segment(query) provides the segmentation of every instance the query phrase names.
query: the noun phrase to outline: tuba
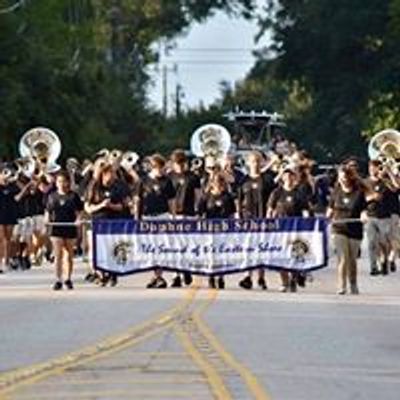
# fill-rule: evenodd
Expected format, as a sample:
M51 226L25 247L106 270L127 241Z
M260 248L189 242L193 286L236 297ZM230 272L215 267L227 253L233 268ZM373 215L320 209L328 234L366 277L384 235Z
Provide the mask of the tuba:
M139 160L139 156L136 152L128 151L123 154L121 158L120 165L124 170L128 172L132 171L135 166L138 162Z
M400 162L400 132L396 130L392 129L387 129L377 133L371 140L368 147L368 155L371 160L380 160L384 166L387 166L392 172L396 174L399 172Z
M207 160L212 160L213 163L219 163L222 159L229 151L231 147L231 137L227 129L220 125L214 124L209 124L199 127L193 134L191 140L191 150L194 155L200 158L203 158Z
M21 138L19 146L19 151L22 158L31 158L38 164L39 168L40 174L51 173L57 172L61 168L56 162L61 153L61 143L59 138L56 133L49 129L40 127L38 128L34 128L26 132Z

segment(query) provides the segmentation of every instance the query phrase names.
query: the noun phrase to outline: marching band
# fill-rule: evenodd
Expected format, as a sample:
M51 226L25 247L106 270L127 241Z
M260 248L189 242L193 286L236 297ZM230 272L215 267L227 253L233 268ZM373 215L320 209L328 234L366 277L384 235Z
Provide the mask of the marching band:
M61 143L56 133L44 128L33 128L23 136L20 143L21 158L13 161L5 161L0 164L0 272L19 269L24 270L43 263L44 258L56 264L53 290L73 289L73 265L76 254L89 259L92 250L90 221L98 219L200 219L233 218L239 219L325 216L331 221L332 241L337 259L337 293L341 295L348 293L358 295L357 264L364 232L367 238L371 277L395 272L399 247L400 177L396 161L400 160L400 132L389 130L379 133L370 141L368 175L363 178L357 160L351 158L317 176L313 173L316 167L314 161L295 145L282 138L275 138L266 149L252 147L244 151L240 149L240 143L233 143L226 129L218 125L207 125L198 129L192 137L191 151L175 149L168 159L159 154L142 157L133 152L101 150L90 160L67 159L64 169L56 163L61 153ZM306 285L307 275L300 273L280 272L281 292L293 292ZM118 284L117 276L95 270L92 265L85 279L103 286ZM157 266L147 288L168 288L162 266ZM191 273L177 273L172 282L171 287L179 287L193 283ZM238 281L239 286L247 291L253 288L253 273L249 272ZM268 290L266 271L262 268L257 271L257 285L264 290ZM209 287L225 289L224 275L209 277Z

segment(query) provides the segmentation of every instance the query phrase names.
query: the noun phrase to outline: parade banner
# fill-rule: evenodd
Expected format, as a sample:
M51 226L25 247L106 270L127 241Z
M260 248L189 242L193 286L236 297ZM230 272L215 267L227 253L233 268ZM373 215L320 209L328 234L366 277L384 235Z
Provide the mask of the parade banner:
M325 267L328 261L327 246L327 224L325 219L313 218L287 218L285 219L260 219L244 220L236 219L214 220L114 220L95 221L93 225L94 263L96 269L123 275L142 272L159 267L173 271L186 271L201 275L228 274L262 267L279 270L298 271L309 271Z

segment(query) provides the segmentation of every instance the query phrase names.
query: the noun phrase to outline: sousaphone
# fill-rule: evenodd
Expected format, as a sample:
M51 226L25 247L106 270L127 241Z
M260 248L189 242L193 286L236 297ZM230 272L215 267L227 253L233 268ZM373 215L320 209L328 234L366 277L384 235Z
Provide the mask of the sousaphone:
M394 173L397 173L399 168L400 162L400 132L396 130L392 129L386 129L377 133L371 140L369 144L368 150L369 158L372 160L379 160L385 165L389 166Z
M208 124L200 127L193 134L191 140L191 150L194 155L201 158L214 160L212 162L220 162L223 157L228 153L231 147L231 135L225 127L215 124Z
M53 173L58 171L60 167L56 162L60 155L62 149L60 140L57 134L48 128L38 127L29 130L21 138L19 146L19 151L22 158L32 158L38 165L42 173Z

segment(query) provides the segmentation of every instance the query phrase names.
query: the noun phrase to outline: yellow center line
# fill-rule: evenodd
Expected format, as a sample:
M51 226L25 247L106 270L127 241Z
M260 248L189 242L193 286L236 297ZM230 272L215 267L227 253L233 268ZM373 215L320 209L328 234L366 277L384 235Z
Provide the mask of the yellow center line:
M258 381L255 375L246 367L242 364L230 353L225 349L219 340L202 318L202 314L207 310L208 306L206 306L201 309L193 312L193 320L199 330L223 361L240 375L246 384L250 392L251 392L255 399L260 400L271 400L271 397L266 392L262 385ZM210 295L212 298L212 293Z
M185 332L185 331L177 321L173 326L174 331L177 337L185 349L204 374L211 389L214 395L217 400L228 400L232 399L231 393L230 393L223 380L220 376L217 370L197 348L192 341L189 334ZM217 291L213 291L214 293L213 298L205 305L208 306L214 301L217 295Z
M175 317L193 302L199 287L196 285L186 291L185 296L177 305L159 315L148 320L128 331L115 337L107 339L95 345L70 353L58 358L45 362L35 364L8 372L0 374L0 400L6 400L5 395L16 390L22 386L31 385L50 376L62 374L69 368L90 362L94 360L122 350L122 349L136 345L156 335L169 328Z

